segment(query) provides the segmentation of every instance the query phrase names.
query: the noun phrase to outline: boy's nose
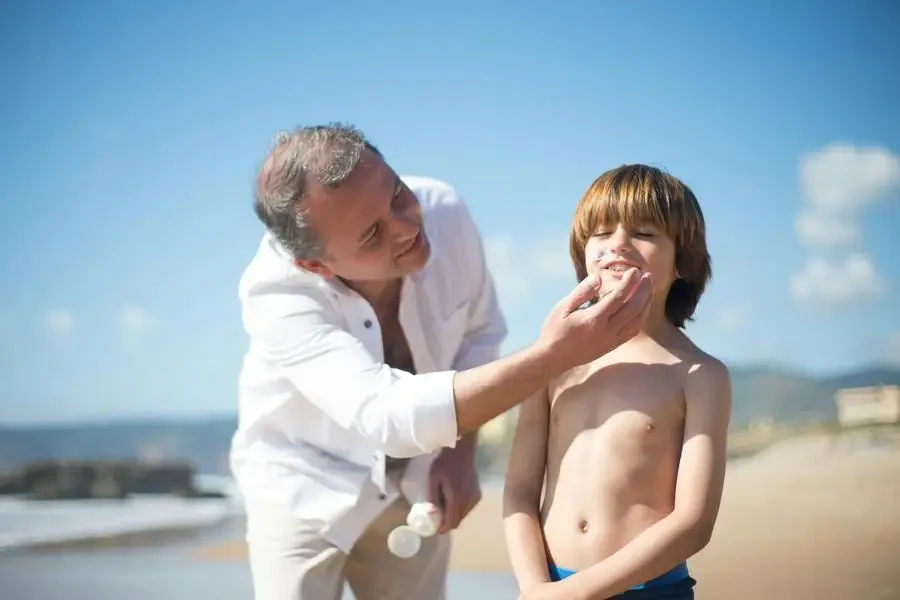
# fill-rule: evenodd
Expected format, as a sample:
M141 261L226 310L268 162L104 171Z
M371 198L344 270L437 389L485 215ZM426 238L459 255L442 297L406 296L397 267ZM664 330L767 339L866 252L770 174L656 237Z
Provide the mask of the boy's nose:
M612 252L621 255L630 251L632 239L630 234L620 229L612 235L609 240L610 244L605 251L608 252Z

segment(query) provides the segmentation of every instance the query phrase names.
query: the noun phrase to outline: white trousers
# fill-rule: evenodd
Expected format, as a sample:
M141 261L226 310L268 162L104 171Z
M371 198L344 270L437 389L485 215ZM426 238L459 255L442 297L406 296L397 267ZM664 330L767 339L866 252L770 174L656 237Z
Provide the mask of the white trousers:
M248 514L247 525L249 556L255 600L341 600L345 581L351 586L355 600L444 600L451 537L446 534L423 539L420 551L413 557L406 559L397 558L387 550L386 537L395 526L404 524L410 505L401 495L366 530L347 555L320 536L314 524L295 518L285 509L273 508Z

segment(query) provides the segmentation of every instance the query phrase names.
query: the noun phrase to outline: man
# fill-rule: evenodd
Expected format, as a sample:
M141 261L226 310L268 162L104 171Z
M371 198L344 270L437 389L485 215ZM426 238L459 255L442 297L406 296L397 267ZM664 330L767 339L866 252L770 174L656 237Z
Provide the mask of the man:
M455 528L480 498L474 459L477 427L514 406L563 371L596 358L631 337L639 329L651 282L630 278L593 306L577 310L599 293L597 280L585 280L552 310L535 345L502 359L498 349L506 333L478 232L464 204L450 186L428 178L399 178L374 146L351 126L329 125L302 128L280 137L262 166L256 186L256 212L268 231L240 282L243 320L250 342L239 381L239 425L232 444L231 465L245 501L251 570L257 600L331 600L340 598L345 579L358 600L443 599L449 549L448 535L426 538L416 556L404 560L389 554L385 536L405 519L411 502L428 499L443 507L442 534Z

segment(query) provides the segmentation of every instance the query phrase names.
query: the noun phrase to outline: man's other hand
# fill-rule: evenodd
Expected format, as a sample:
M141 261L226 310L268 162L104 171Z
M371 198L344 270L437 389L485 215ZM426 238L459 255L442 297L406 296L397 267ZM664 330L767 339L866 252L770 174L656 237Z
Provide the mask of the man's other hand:
M442 510L442 522L438 533L447 533L457 528L462 521L481 499L482 494L476 468L474 444L461 443L455 448L446 448L441 451L432 464L430 472L429 487L429 500Z

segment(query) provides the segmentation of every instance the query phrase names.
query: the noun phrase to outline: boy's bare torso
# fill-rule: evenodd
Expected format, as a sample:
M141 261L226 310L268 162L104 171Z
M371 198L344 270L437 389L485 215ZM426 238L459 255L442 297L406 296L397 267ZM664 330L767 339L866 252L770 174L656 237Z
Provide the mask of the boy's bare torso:
M594 362L569 371L553 383L548 391L551 404L546 470L546 491L541 510L541 522L549 559L559 567L580 570L605 559L646 529L672 511L678 465L682 445L685 410L683 383L691 366L706 356L679 332L663 345L647 337L635 339Z

